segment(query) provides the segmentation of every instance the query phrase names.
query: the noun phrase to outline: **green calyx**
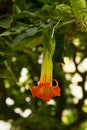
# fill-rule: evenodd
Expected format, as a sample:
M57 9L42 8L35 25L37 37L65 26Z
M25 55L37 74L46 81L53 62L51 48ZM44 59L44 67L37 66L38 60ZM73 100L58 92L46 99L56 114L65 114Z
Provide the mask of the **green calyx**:
M50 82L52 85L52 75L53 67L52 58L54 53L55 47L55 38L53 37L51 37L51 32L50 32L47 30L43 32L43 61L41 71L41 80L40 78L41 82Z

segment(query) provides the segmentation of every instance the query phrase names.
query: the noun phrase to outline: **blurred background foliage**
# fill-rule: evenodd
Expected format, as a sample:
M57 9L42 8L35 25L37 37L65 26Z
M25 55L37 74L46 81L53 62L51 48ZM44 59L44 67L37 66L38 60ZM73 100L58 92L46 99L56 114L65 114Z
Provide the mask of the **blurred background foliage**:
M71 130L87 130L87 12L86 14L87 9L86 4L87 0L75 0L73 4L72 0L26 0L0 0L0 120L8 122L11 124L10 130ZM36 85L39 80L40 74L40 70L42 61L43 43L42 31L47 29L53 31L55 36L56 42L56 46L54 55L53 59L54 67L53 74L53 78L58 80L61 91L61 97L56 97L52 99L48 102L44 102L37 98L33 98L29 90L31 85ZM79 4L74 3L76 2Z

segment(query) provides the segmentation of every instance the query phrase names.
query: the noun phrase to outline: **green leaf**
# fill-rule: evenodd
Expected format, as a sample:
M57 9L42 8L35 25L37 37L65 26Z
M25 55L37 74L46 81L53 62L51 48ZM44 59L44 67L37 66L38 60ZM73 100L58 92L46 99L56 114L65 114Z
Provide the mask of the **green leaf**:
M13 47L14 50L18 50L26 48L28 49L29 47L29 49L41 44L43 39L42 36L42 32L37 33L36 35L28 37L26 37L23 39L17 44Z
M10 31L6 31L2 33L1 32L0 37L4 36L8 36L12 34L11 33Z
M17 27L10 29L12 30L8 30L0 34L0 38L2 36L7 36L11 35L18 34L26 30L27 28L28 27L19 26L21 27Z
M65 16L66 15L70 16L72 12L70 6L66 4L59 4L61 5L57 5L55 10L57 14L57 15L61 16Z
M38 32L38 28L37 27L34 27L30 28L25 32L19 35L14 39L13 43L12 48L16 46L21 40L29 36L33 36Z
M52 5L45 4L42 8L42 11L48 12L48 11L52 10Z
M81 21L87 21L87 9L85 8L87 8L85 0L77 0L73 1L75 0L70 0L70 3L72 7L72 10L76 18Z
M16 18L23 18L28 17L26 18L32 17L36 17L38 13L38 12L33 13L33 12L26 11L22 11L22 12L16 14L15 17Z
M10 17L0 20L0 27L5 28L9 28L13 20L13 18L11 17Z
M40 24L40 28L46 29L52 26L53 22L46 23L42 22Z

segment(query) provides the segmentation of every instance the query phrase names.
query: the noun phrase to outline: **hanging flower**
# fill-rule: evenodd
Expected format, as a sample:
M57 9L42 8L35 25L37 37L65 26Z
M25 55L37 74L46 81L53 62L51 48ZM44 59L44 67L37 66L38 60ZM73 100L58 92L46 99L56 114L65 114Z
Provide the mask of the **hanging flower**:
M43 61L41 71L41 75L40 80L38 86L32 86L30 90L31 90L32 96L35 97L35 96L41 99L42 99L42 100L47 102L48 101L53 97L56 96L60 96L60 88L58 87L58 83L56 80L56 86L52 86L52 78L53 68L52 57L54 52L55 42L53 39L50 39L49 34L46 30L43 35L44 40L43 49L44 47L43 56Z
M56 96L60 96L60 88L57 86L51 86L50 83L40 83L39 85L35 87L34 85L31 89L32 95L34 98L36 96L44 101L46 101L46 102L50 100L52 97Z

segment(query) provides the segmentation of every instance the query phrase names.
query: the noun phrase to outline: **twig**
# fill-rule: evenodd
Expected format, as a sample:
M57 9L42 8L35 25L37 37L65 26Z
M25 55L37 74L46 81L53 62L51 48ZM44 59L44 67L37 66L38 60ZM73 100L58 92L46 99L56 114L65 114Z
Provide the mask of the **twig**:
M54 32L56 28L60 22L62 18L63 17L61 17L53 28L51 38L53 38L54 34Z

